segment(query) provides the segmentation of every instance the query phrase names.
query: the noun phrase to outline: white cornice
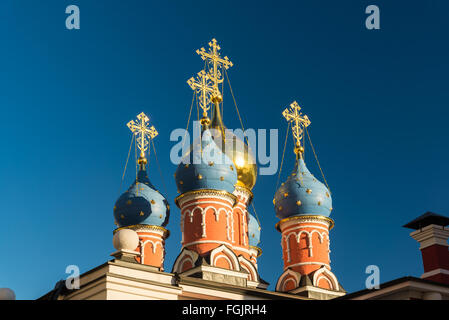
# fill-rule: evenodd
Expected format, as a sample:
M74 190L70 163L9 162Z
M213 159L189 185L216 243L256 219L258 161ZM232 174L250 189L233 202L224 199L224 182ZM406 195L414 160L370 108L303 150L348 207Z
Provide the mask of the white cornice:
M182 245L182 248L186 248L193 245L198 244L212 243L215 244L223 244L230 247L234 250L241 251L246 253L250 255L250 250L247 249L242 247L232 245L228 242L216 240L198 240L200 241L195 241L188 243Z
M199 266L194 268L193 268L186 271L182 273L182 276L188 276L195 273L203 271L216 273L220 274L233 276L245 279L247 279L248 276L246 272L238 271L231 270L217 267L209 266Z
M233 207L236 202L236 195L223 191L203 189L204 190L199 190L193 191L183 194L179 196L175 199L175 203L182 209L185 203L193 200L204 199L204 198L209 199L219 199L227 202Z
M322 262L301 262L303 263L298 263L287 265L286 265L284 269L291 268L297 266L314 265L318 265L323 266L323 265L329 269L327 270L331 270L330 265L327 264Z
M439 274L444 274L449 275L449 270L444 269L440 268L427 272L423 273L421 276L422 279Z
M342 296L346 294L345 292L342 292L324 289L319 287L309 286L303 286L288 292L294 294L296 294L306 291L312 292L323 293L329 295L338 296Z
M447 242L449 235L449 228L431 224L421 229L414 231L410 234L411 237L420 243L420 248L421 250L430 246L434 245L449 246Z

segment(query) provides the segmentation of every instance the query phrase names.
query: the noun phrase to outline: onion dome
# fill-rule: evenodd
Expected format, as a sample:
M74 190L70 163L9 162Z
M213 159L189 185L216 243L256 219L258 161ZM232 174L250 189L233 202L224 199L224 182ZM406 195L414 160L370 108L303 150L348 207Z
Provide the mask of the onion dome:
M209 189L221 191L226 191L230 193L234 191L237 180L237 171L235 166L231 159L223 153L214 141L210 131L205 127L203 127L202 137L201 141L197 141L190 147L190 151L181 161L175 173L175 178L178 190L182 194L191 191L205 189Z
M253 215L249 214L248 229L249 241L249 245L254 247L258 247L258 245L260 242L260 235L261 229L259 224L257 220Z
M161 226L163 227L167 225L170 212L169 205L165 197L155 189L148 177L145 165L141 163L136 180L129 188L126 192L121 195L114 206L114 217L118 227L122 227L141 224L148 225Z
M214 133L215 139L219 138L224 131L225 143L222 143L221 148L234 163L237 169L237 181L236 185L252 190L256 182L257 176L257 166L256 161L249 146L234 134L228 130L227 130L222 121L219 105L215 104L214 115L211 124L211 128L216 129Z
M307 168L301 155L296 161L294 171L276 192L274 201L276 216L281 219L287 218L292 216L309 215L318 215L328 217L332 209L332 200L329 191L324 184L317 180L310 172Z

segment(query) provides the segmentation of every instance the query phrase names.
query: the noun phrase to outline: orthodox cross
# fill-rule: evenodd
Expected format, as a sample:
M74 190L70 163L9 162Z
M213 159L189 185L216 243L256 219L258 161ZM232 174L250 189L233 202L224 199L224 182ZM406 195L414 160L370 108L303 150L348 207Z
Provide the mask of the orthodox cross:
M200 106L203 110L203 114L207 116L207 111L210 109L209 104L210 100L210 96L215 92L215 89L209 75L202 69L198 74L196 81L194 77L190 78L187 82L191 88L200 94Z
M223 59L220 55L219 50L221 49L216 40L217 39L213 39L208 44L210 48L207 52L203 47L195 52L202 57L201 58L207 62L212 65L211 71L209 68L209 72L212 82L213 80L215 90L219 93L218 84L223 82L223 76L219 68L219 67L223 67L226 69L233 66L233 64L226 55Z
M304 128L308 127L311 123L307 115L304 115L300 112L301 108L295 100L294 102L290 104L290 111L288 107L282 113L284 117L288 122L292 122L292 130L293 134L296 144L295 152L300 151L301 153L304 149L301 145L301 141L303 137Z
M150 140L159 135L154 126L149 127L149 119L142 111L137 117L137 121L131 120L127 125L136 137L136 142L138 147L140 151L140 157L145 159L145 152L148 148Z

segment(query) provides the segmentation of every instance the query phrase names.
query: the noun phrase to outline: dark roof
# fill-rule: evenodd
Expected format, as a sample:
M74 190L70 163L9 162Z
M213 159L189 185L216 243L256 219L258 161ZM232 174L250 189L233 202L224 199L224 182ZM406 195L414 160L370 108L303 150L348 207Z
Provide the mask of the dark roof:
M430 212L426 212L426 213L422 215L410 222L404 225L403 227L417 230L429 225L433 224L441 226L445 226L449 225L449 218L435 213Z
M381 284L379 289L375 290L379 292L383 289L402 283L409 282L409 281L413 282L417 282L426 284L435 285L445 288L449 288L449 285L444 283L436 282L431 280L423 279L411 276L406 276L404 277L392 280L388 282ZM364 289L359 291L351 293L341 297L336 298L336 300L348 300L357 297L362 296L366 294L371 293L374 291L373 289Z

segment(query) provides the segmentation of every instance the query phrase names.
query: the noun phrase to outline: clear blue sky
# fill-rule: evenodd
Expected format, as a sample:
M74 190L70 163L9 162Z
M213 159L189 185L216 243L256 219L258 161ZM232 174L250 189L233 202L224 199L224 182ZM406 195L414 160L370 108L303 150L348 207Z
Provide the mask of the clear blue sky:
M173 177L176 167L169 160L171 130L185 127L192 95L186 81L203 67L195 51L215 36L235 66L228 72L246 128L280 128L279 142L282 147L286 125L280 113L293 100L297 100L312 120L310 132L333 196L335 228L331 231L332 269L345 289L352 291L364 288L366 266L372 264L380 266L382 282L406 275L420 276L422 268L418 245L401 226L427 210L449 215L447 125L449 55L448 36L449 3L445 1L291 1L224 1L214 4L209 1L126 1L49 0L40 2L29 0L5 0L0 2L0 95L1 177L0 286L14 289L18 299L35 299L52 289L58 280L64 278L66 265L75 264L84 272L107 261L112 252L113 206L118 196L132 181L134 175L129 170L121 191L120 182L130 140L127 122L143 111L149 115L160 134L155 141L166 187L165 193L173 209L168 227L172 233L166 244L166 268L169 272L180 249L179 211L172 201L177 194ZM260 176L254 189L256 208L262 224L262 247L264 252L258 263L261 276L273 286L282 271L280 236L273 226L277 222L272 203L277 176ZM365 28L365 7L376 3L381 9L381 30L370 31ZM81 30L70 31L65 28L65 6L78 4L81 11ZM228 128L240 127L230 98L225 96L224 119ZM149 169L152 182L165 191L153 158ZM292 168L294 160L290 142L281 180ZM306 161L311 171L319 178L319 171L309 151Z

